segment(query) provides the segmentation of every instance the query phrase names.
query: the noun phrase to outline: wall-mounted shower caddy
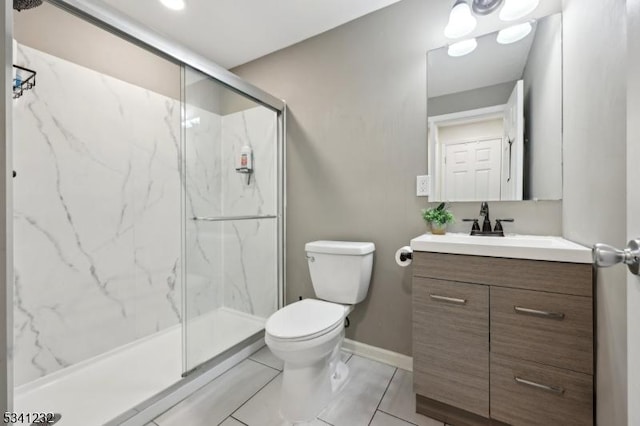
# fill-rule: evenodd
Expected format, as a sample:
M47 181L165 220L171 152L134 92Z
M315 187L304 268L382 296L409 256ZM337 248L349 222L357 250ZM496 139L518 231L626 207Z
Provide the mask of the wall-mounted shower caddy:
M13 98L16 99L22 96L24 92L33 88L36 84L36 71L20 66L14 64L13 66L15 71L15 74L13 80Z

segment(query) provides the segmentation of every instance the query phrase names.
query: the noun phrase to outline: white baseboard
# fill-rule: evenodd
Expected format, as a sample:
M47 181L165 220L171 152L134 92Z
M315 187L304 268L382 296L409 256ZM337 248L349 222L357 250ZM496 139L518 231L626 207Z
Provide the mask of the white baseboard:
M413 361L412 357L398 353L345 338L343 344L343 350L347 352L381 362L408 371L413 371Z

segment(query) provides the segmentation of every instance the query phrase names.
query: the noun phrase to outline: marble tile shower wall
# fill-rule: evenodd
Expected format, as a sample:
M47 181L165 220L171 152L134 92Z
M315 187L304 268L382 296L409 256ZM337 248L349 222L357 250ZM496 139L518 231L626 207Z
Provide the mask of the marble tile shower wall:
M213 113L186 103L186 119L194 123L185 131L186 199L186 224L185 265L187 273L186 278L186 318L194 318L221 307L223 302L222 273L223 262L222 253L223 224L219 222L193 221L193 217L213 217L222 215L222 171L221 167L222 137L222 117ZM187 102L189 98L189 88L187 88Z
M263 318L267 317L277 309L277 228L275 219L219 222L193 221L192 217L243 216L276 214L276 178L277 174L276 159L277 141L275 113L261 106L222 116L187 105L187 119L199 119L186 132L185 148L187 177L187 242L186 255L187 273L186 294L187 318L193 318L222 307ZM253 148L255 171L247 185L247 175L235 171L240 150L246 144Z
M223 162L222 167L223 182L222 191L224 215L277 215L277 137L276 116L274 112L263 107L256 107L247 110L226 115L222 119ZM261 219L257 220L225 222L223 226L224 282L224 306L265 319L277 310L277 223L275 219ZM236 160L244 144L252 147L254 160L254 173L248 185L246 175L235 172Z
M180 237L180 177L179 172L180 102L24 46L19 46L17 62L38 71L36 87L14 102L14 166L18 174L14 181L15 298L14 303L15 353L15 383L19 385L176 324L180 322Z
M180 153L181 113L179 100L169 98L19 44L17 62L38 71L37 87L14 102L14 166L19 176L14 180L15 301L14 306L15 349L15 384L20 385L180 323L182 286L181 279ZM199 316L223 306L265 318L277 308L276 220L220 222L197 222L189 219L198 216L276 214L276 134L275 113L261 107L223 116L187 105L187 118L199 117L199 123L186 129L185 153L186 171L186 221L187 317ZM244 143L254 147L255 174L247 186L246 176L235 173L235 159Z

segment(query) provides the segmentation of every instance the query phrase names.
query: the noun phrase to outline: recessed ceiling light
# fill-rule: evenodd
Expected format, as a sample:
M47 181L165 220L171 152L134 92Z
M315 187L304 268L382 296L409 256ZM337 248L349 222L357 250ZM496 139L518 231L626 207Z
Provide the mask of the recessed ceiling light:
M166 7L172 10L181 10L185 8L185 1L183 0L160 0L161 3Z
M471 13L471 9L465 0L457 0L454 5L451 11L448 23L444 31L445 36L453 39L462 37L468 34L474 30L477 24L475 17Z
M475 38L462 41L450 45L448 49L448 55L454 57L460 57L469 54L475 50L477 46L477 42Z
M526 23L515 25L504 29L499 32L497 38L497 42L500 44L509 44L514 43L523 39L532 32L532 27L531 23L527 22Z
M499 18L504 21L511 21L519 19L527 15L535 10L538 6L540 0L506 0L504 6L500 11Z

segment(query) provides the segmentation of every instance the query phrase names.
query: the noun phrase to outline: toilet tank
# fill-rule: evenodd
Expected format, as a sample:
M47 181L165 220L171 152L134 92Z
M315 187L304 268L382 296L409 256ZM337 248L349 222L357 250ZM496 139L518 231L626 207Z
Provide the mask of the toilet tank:
M360 302L366 297L370 283L373 263L373 254L376 246L371 242L319 241L306 243L305 247L312 283L317 297L324 300L344 304L355 304Z

